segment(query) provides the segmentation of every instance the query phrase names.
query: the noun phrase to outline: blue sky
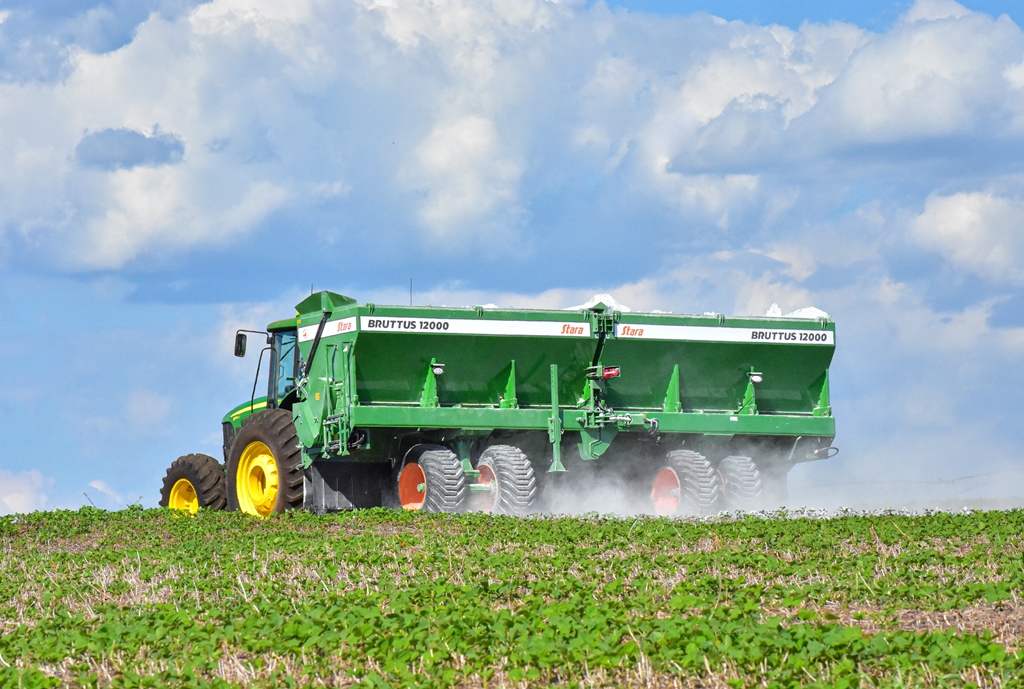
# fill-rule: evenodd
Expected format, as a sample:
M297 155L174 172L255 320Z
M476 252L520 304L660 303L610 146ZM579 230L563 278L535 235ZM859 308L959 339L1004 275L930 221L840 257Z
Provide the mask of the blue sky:
M858 2L835 2L808 0L776 0L769 2L754 0L718 0L712 3L699 0L628 0L620 2L606 2L609 7L663 15L681 15L704 12L729 20L735 20L756 24L781 24L797 30L805 22L821 23L846 22L874 31L886 31L915 4L912 0L862 0ZM1015 18L1020 15L1020 4L1015 0L977 0L966 5L973 10L995 16L1007 14Z
M405 301L410 277L421 303L565 307L604 291L636 309L761 314L775 301L786 311L812 305L832 313L840 329L833 379L840 457L794 470L794 499L801 504L903 504L909 501L1024 496L1023 434L1016 391L1024 385L1024 39L1022 10L1004 0L835 3L466 1L394 2L121 0L93 2L0 2L0 315L7 327L0 401L0 511L79 506L88 498L101 507L155 503L163 470L180 453L219 453L219 417L248 394L254 362L231 357L231 333L285 316L313 284L374 302Z

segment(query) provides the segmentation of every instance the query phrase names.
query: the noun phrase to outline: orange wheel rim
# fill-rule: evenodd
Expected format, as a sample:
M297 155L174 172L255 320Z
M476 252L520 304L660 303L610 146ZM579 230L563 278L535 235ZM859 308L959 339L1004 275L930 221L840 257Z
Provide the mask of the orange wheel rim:
M490 492L483 492L477 493L474 497L475 508L481 512L488 513L492 512L496 505L497 501L497 481L492 467L487 464L479 464L477 467L479 474L477 480L477 484L490 486Z
M424 504L426 492L426 479L423 470L417 463L413 462L405 465L399 475L398 486L399 500L404 510L421 510Z
M680 501L681 485L677 473L670 466L660 469L654 480L651 494L656 512L660 515L672 515L677 511Z

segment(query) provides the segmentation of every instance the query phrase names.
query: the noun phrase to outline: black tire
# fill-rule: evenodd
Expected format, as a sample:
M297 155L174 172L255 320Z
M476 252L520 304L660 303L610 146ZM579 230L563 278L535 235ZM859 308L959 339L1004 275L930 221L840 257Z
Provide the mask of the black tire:
M488 469L493 477L494 491L484 510L492 513L519 516L527 514L532 510L537 496L537 482L532 465L527 456L517 447L506 445L494 445L485 449L479 458L476 466L477 470Z
M457 513L462 511L468 490L464 470L458 457L450 450L442 446L426 445L412 453L395 474L394 480L396 493L400 506L405 509L436 513ZM414 490L416 485L422 485L423 490L419 491Z
M759 508L762 496L762 477L753 460L749 457L741 455L733 455L725 458L720 462L717 469L722 483L725 509L747 511Z
M718 475L705 457L697 452L686 450L677 450L667 454L664 463L655 475L652 487L651 496L656 512L665 516L691 515L704 516L716 513L720 509L721 493L721 483ZM662 488L666 482L673 482L672 489L674 500L666 499L667 495L659 491L659 481Z
M303 474L300 446L295 430L291 412L284 410L276 409L262 412L248 418L239 430L232 444L226 471L226 496L229 510L240 510L262 517L302 507L304 495ZM239 485L239 474L240 462L243 470L251 469L251 455L247 455L247 448L255 448L255 443L262 443L270 452L277 478L276 489L265 502L256 502L251 499L254 494L250 484ZM255 472L250 470L250 481ZM242 488L245 495L238 493Z
M226 508L225 479L224 468L215 458L202 454L189 454L177 458L169 467L163 480L159 505L163 507L169 507L172 490L179 481L184 480L190 483L200 508L211 510L222 510Z

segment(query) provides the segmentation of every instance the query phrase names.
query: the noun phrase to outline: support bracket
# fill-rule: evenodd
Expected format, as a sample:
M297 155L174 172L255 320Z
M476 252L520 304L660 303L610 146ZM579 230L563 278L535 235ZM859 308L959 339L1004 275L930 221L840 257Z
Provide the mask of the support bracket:
M459 459L466 477L472 485L480 474L472 465L471 458L473 443L476 438L468 437L455 437L450 443L453 450Z
M551 414L549 420L549 438L552 445L553 457L549 472L564 472L565 468L561 461L561 438L563 427L559 405L559 396L558 391L559 377L557 364L551 364Z
M514 409L519 408L516 389L516 371L515 360L511 360L511 364L509 376L506 385L504 394L499 401L499 408L503 408Z
M675 364L671 375L663 405L663 411L669 413L677 413L681 411L679 365Z
M436 358L432 358L428 368L421 396L420 407L431 408L439 406L439 399L437 393L437 383L435 371L438 367Z
M812 413L813 416L826 417L832 416L832 409L830 403L830 397L829 374L826 368L823 378L822 386L818 402Z
M762 374L756 371L754 367L750 367L750 371L747 373L748 381L741 407L737 410L737 414L750 415L754 415L758 413L756 399L756 395L755 382L761 382L762 378Z

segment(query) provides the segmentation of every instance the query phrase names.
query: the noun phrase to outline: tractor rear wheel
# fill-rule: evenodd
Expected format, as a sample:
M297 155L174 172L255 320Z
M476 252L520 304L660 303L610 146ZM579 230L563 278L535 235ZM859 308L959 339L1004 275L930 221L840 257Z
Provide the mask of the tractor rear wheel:
M226 506L224 472L222 465L215 458L202 454L190 454L177 458L167 470L161 490L159 506L188 511L194 515L200 507L212 510L223 510Z
M232 444L227 465L227 497L229 509L242 511L261 518L288 510L302 507L304 494L301 454L291 412L275 408L252 416L242 426Z
M527 456L517 447L506 445L494 445L484 450L475 467L481 472L477 482L491 485L491 493L478 493L481 497L478 506L483 512L521 516L527 514L534 504L537 492L537 483L532 466Z
M678 450L667 454L664 465L659 469L654 478L651 493L654 508L657 513L664 516L687 515L713 515L718 509L721 496L721 485L718 475L705 457L697 452L686 450Z
M724 502L727 509L734 510L748 511L758 508L762 493L762 480L761 475L754 462L750 457L739 455L733 455L725 458L718 464L718 472L723 486Z
M450 449L440 446L427 446L412 458L407 460L396 476L398 500L403 509L439 513L455 513L461 511L467 492L465 473L458 457Z

